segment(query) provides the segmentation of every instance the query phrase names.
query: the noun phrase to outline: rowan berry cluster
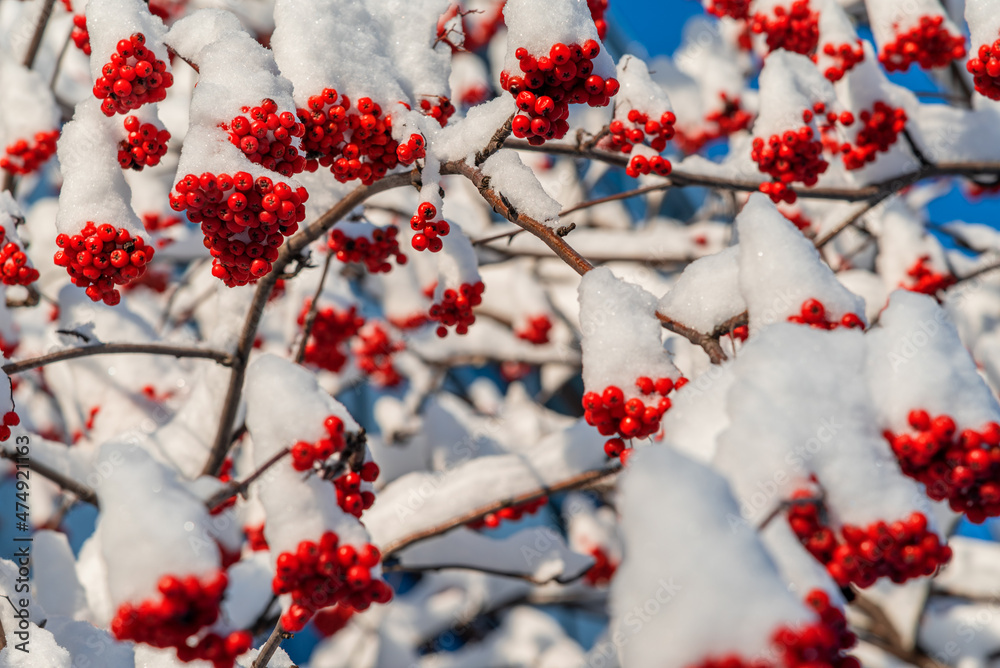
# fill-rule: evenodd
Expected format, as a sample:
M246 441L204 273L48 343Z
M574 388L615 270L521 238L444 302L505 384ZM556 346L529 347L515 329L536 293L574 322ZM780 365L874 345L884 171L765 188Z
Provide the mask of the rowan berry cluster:
M391 116L383 115L381 107L368 97L359 98L354 106L346 95L342 96L333 88L325 88L321 94L309 97L306 107L296 111L306 130L302 143L306 160L305 169L315 171L321 166L330 168L336 179L341 182L359 179L366 185L373 183L399 164L409 165L425 154L425 144L422 135L411 134L407 142L400 144L391 137L392 121Z
M264 551L269 549L264 533L264 524L244 527L244 532L249 546L252 551Z
M70 36L76 47L82 51L85 55L90 56L92 51L86 19L85 15L74 15L72 21L74 26L71 32Z
M813 129L806 124L797 129L790 129L781 134L773 134L766 140L759 137L753 139L751 158L758 163L758 170L773 177L777 182L761 184L760 190L766 194L776 203L783 201L790 204L796 200L796 195L789 185L794 182L801 182L808 186L815 185L819 175L825 172L829 164L822 156L822 142L815 137ZM803 122L809 124L813 117L813 111L806 109L803 113Z
M304 170L306 160L293 145L293 140L305 135L305 125L297 121L296 115L289 111L279 112L278 105L271 99L263 99L259 106L245 106L240 109L243 115L235 116L229 124L223 124L219 127L228 132L230 142L241 150L252 163L261 165L266 169L277 172L288 178Z
M0 168L14 174L29 174L39 169L56 152L56 143L60 134L58 130L36 132L32 140L19 139L8 145L5 150L5 155L0 158Z
M317 611L312 621L315 628L322 636L327 637L331 636L346 627L355 612L351 607L338 604Z
M609 126L610 135L608 140L612 150L619 150L624 153L630 153L634 145L640 144L649 139L649 144L655 151L664 151L667 141L675 135L674 126L676 119L674 112L668 111L661 114L659 121L650 119L648 115L632 108L627 115L627 122L617 119L613 120Z
M145 166L156 166L167 151L167 143L172 135L166 130L157 128L153 123L141 123L135 115L125 117L124 128L128 134L127 138L119 143L118 161L122 169L133 169L140 172Z
M379 475L379 467L373 462L365 462L358 472L350 471L334 479L333 483L336 489L338 505L347 513L360 518L364 510L370 508L376 498L371 490L361 490L362 482L373 483Z
M549 342L549 332L552 327L552 323L547 315L540 315L529 317L526 324L523 328L515 330L515 334L517 337L530 342L536 345L542 345Z
M788 316L788 321L801 324L807 324L814 328L828 330L836 329L842 327L853 329L864 327L864 323L859 316L853 313L847 313L838 321L828 319L825 307L822 302L816 299L808 299L803 302L799 315Z
M942 15L920 17L919 22L911 28L895 35L895 40L884 46L879 56L880 63L890 72L905 71L915 62L922 68L927 69L946 66L953 60L963 58L966 54L965 41L962 35L954 35L948 32Z
M626 168L627 175L634 178L638 178L638 176L648 174L652 172L660 176L668 176L672 170L672 164L666 159L661 156L657 155L648 158L642 155L634 155Z
M946 414L933 417L925 410L917 409L908 414L908 423L916 432L896 434L886 430L884 435L900 463L902 471L925 485L928 496L936 502L947 499L952 510L965 513L972 522L980 523L987 518L1000 515L1000 426L995 422L988 423L979 430L969 428L959 431L954 420Z
M422 99L418 106L422 114L433 118L438 121L441 127L445 126L450 118L455 113L456 109L448 97L442 96L435 96L436 104L427 98Z
M666 377L654 380L648 377L641 377L636 380L636 386L641 394L649 398L645 401L637 396L627 400L621 388L610 384L602 393L588 392L583 396L582 403L585 410L584 416L588 424L595 426L602 435L609 436L616 434L620 437L608 439L603 448L609 457L620 457L626 449L623 439L645 438L658 432L663 414L671 408L671 401L666 395L687 383L686 379L680 378L676 381Z
M302 187L295 189L283 181L275 183L264 175L255 180L248 172L238 172L234 175L205 172L200 177L190 173L177 182L170 196L170 206L175 212L187 211L187 218L194 223L200 223L205 245L213 257L212 274L230 287L251 283L270 272L284 237L293 235L306 214L304 203L308 198L308 192Z
M512 120L512 131L517 138L526 138L531 145L540 145L549 139L562 139L570 127L567 122L569 104L587 104L592 107L605 107L620 88L615 78L604 79L593 73L593 59L599 55L602 46L595 40L587 40L582 45L555 43L547 55L532 55L522 46L514 52L519 62L520 73L501 72L500 85L513 96L520 112Z
M352 351L355 355L358 367L377 385L384 387L394 387L400 384L403 379L394 366L392 358L393 354L405 349L403 342L393 341L386 330L378 323L372 322L360 330L357 338L352 346Z
M799 230L804 231L808 230L812 227L812 222L801 210L787 211L782 210L781 213L787 219Z
M749 11L750 7L750 0L711 0L706 8L707 12L719 18L728 17L738 20L748 20L750 17Z
M358 315L356 307L352 306L344 311L338 311L331 307L326 307L318 310L305 349L304 361L334 373L339 372L347 360L344 350L344 345L351 337L355 336L364 324L364 319ZM306 300L297 320L300 326L304 325L308 313L311 307L311 300Z
M843 43L839 45L828 43L822 46L822 53L835 60L835 64L828 66L824 71L824 76L832 82L838 81L857 64L864 60L864 51L861 40L857 39L854 45ZM815 54L812 61L817 62Z
M548 503L548 497L544 496L537 499L523 503L503 508L494 513L488 513L483 518L466 523L469 527L476 530L480 530L484 528L496 528L504 521L518 521L525 515L532 515Z
M159 597L136 605L125 603L121 605L111 623L111 631L118 640L130 640L147 644L157 648L175 648L179 661L188 662L201 659L212 662L215 668L233 668L236 657L251 649L253 636L247 631L235 631L223 637L214 632L202 637L195 646L189 645L187 641L202 629L215 623L219 616L219 607L228 583L227 574L221 570L200 580L196 576L178 577L166 574L158 582Z
M162 101L166 96L166 89L173 84L173 75L166 71L166 63L156 57L152 50L145 48L146 39L144 33L135 33L128 39L118 41L116 53L111 54L110 59L102 68L102 74L97 80L93 88L93 95L102 101L101 109L106 116L110 117L117 113L124 114L136 109L147 103Z
M812 53L816 48L819 41L818 12L812 10L808 0L795 0L788 9L780 4L773 8L773 17L761 12L755 13L750 22L750 29L756 34L766 34L766 43L770 51L781 49L807 55Z
M20 419L15 411L12 410L5 413L2 418L2 424L0 424L0 442L4 442L10 439L11 433L11 428L20 424ZM14 346L16 350L16 343Z
M182 223L182 219L177 216L171 216L161 215L157 213L146 213L141 216L145 231L154 232L166 229Z
M608 24L605 15L608 9L608 0L588 0L588 5L598 33L599 38L603 40L607 34Z
M612 562L604 550L599 547L595 547L588 552L594 558L595 564L584 574L584 581L591 586L603 586L609 584L614 575L618 566L617 562Z
M886 577L898 584L910 579L934 573L938 567L947 563L951 557L951 548L941 542L937 535L929 530L926 517L921 512L914 512L907 518L889 523L882 521L875 522L866 527L844 524L838 534L826 524L818 500L813 499L813 493L804 489L795 491L791 498L796 502L788 512L790 526L806 549L821 563L839 586L846 586L851 583L863 588L870 586L880 577Z
M957 280L955 276L949 273L940 273L927 266L930 261L930 256L922 255L907 270L907 276L913 281L908 284L904 282L899 286L907 290L934 296L939 292L948 288L955 284Z
M0 226L0 280L6 285L27 285L39 279L39 271L28 264L28 258L21 247L13 241L7 241L6 230Z
M280 620L284 630L295 633L301 630L317 610L337 604L348 606L357 611L364 611L372 602L387 603L392 599L392 589L383 581L372 576L371 570L379 564L381 555L377 547L367 543L358 548L348 544L340 545L337 533L329 531L322 535L318 543L306 540L300 542L294 552L282 552L276 559L276 574L272 582L273 593L280 595L290 594L293 601Z
M481 303L485 285L481 280L473 284L463 283L457 291L450 288L443 291L442 302L431 304L429 315L431 320L439 323L436 332L439 337L445 337L448 333L447 328L454 326L457 334L464 335L475 321L475 316L472 309Z
M442 237L447 236L451 230L448 222L438 216L438 209L431 202L422 202L418 206L415 214L411 217L410 224L411 228L415 233L411 240L412 247L418 251L429 250L433 253L439 252L443 247Z
M297 471L306 471L312 469L317 462L323 462L334 454L342 451L346 445L343 421L338 417L330 415L324 421L324 425L327 435L313 443L302 440L295 443L290 449L292 461L292 467Z
M979 47L977 54L966 63L966 68L974 77L975 89L984 96L993 100L1000 100L1000 38L992 44L984 44Z
M895 108L881 101L877 101L871 111L863 110L858 114L863 126L858 133L853 146L846 142L841 148L843 154L842 158L846 169L851 170L858 169L875 160L877 152L886 152L896 141L900 133L904 130L907 120L907 113L901 108Z
M383 228L377 228L372 231L370 239L365 236L350 236L341 229L335 227L328 240L328 247L338 260L345 263L363 263L370 273L388 273L392 267L388 260L393 255L398 265L406 264L408 258L400 251L397 239L398 229L394 224Z
M106 223L98 225L88 221L81 232L73 235L57 234L56 243L60 249L55 253L54 263L67 269L73 284L85 288L87 296L94 301L102 300L112 306L120 303L120 294L115 285L123 285L136 279L146 271L146 266L153 258L155 248L146 245L141 236L133 237L128 230Z
M685 132L677 127L674 142L684 153L691 154L697 153L708 143L716 139L722 138L749 127L753 119L752 115L742 108L740 97L730 98L723 91L719 95L723 103L722 108L706 113L705 120L707 125L696 130Z

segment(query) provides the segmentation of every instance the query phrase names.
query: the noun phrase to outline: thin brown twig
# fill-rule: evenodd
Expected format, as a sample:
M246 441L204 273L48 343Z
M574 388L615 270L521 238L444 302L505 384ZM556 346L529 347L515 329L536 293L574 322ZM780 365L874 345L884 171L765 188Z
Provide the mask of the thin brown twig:
M51 481L64 490L77 496L81 500L98 508L99 505L96 493L92 488L69 477L53 469L36 459L30 459L30 470ZM21 459L17 454L6 449L0 448L0 457L16 463Z
M468 564L437 564L430 566L408 566L404 564L393 564L383 567L383 572L406 572L413 573L436 572L444 570L468 570L496 576L522 580L537 585L543 585L553 582L564 585L569 584L583 577L589 569L583 569L569 576L562 574L554 577L543 579L536 578L529 574Z
M219 491L207 500L205 504L209 511L214 510L221 506L227 501L238 494L245 494L249 488L250 485L274 465L290 453L290 449L286 447L278 452L262 464L261 466L242 481L233 481Z
M512 132L512 122L516 114L512 113L495 133L485 148L481 151L477 152L475 160L475 164L478 168L494 154L503 147L504 143L510 136Z
M713 364L720 364L728 359L720 344L717 336L713 336L713 333L703 333L676 321L657 311L656 314L663 327L686 338L694 344L703 348Z
M563 210L559 216L564 216L574 212L610 202L627 199L652 192L668 189L673 185L669 183L652 185L619 193L612 195L583 202Z
M223 366L231 366L233 362L231 355L227 352L215 350L164 344L107 343L68 349L20 361L10 362L0 367L6 375L12 375L47 365L56 362L96 355L109 354L148 354L170 356L181 358L193 358L210 359Z
M72 39L72 27L63 44L57 57L49 83L49 87L54 93L57 84L59 75L61 71L63 61L67 52Z
M292 637L294 635L283 631L280 620L275 626L271 634L268 639L262 647L258 655L252 664L251 668L266 668L282 640Z
M26 69L32 69L46 28L52 13L55 0L44 0L40 15L26 53L22 63Z
M319 309L319 298L322 293L334 255L330 251L326 257L321 275L317 287L310 303L310 307L303 325L300 342L297 348L294 360L297 364L301 364L304 359L308 340L311 334Z

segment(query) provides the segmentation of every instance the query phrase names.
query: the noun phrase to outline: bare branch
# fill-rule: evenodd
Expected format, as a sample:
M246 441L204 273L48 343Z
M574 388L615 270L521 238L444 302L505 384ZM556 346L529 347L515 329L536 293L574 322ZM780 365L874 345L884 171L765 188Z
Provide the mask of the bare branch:
M219 491L207 500L205 505L207 506L208 510L212 511L221 506L232 497L238 494L245 494L249 488L250 485L274 465L290 453L290 449L286 447L278 452L260 466L260 467L241 482L234 481Z
M715 336L711 333L703 333L696 330L674 320L661 313L657 312L657 317L665 328L686 338L694 344L703 348L713 364L720 364L728 359L719 342L719 336Z
M510 136L512 132L512 121L516 114L512 113L505 122L495 133L485 148L481 151L477 152L475 160L475 164L478 168L494 154L503 147L504 143Z
M250 668L266 668L282 640L293 637L293 634L284 632L279 621L275 626L271 634L268 639L262 647L257 657L252 664Z
M72 348L25 360L10 362L0 367L7 375L12 375L47 365L56 362L103 354L148 354L170 356L181 358L192 358L211 359L223 366L231 366L233 362L232 355L223 351L165 344L108 343Z
M30 459L31 471L36 473L58 485L62 489L75 495L81 500L96 507L99 505L97 496L93 489L51 468L45 464L35 459ZM0 448L0 457L16 463L21 459L16 453Z
M537 585L542 585L554 582L561 584L570 584L586 575L588 568L569 576L562 574L547 579L537 579L528 574L514 571L509 571L465 564L440 564L432 566L408 566L401 564L394 564L383 567L383 572L406 572L413 573L436 572L444 570L464 570L480 572L485 574L522 580Z
M32 69L46 28L52 13L55 0L44 0L40 15L23 61L22 63L26 69Z
M668 189L673 185L668 183L647 186L588 201L583 202L563 210L560 214L561 216L609 202L627 199L649 193Z

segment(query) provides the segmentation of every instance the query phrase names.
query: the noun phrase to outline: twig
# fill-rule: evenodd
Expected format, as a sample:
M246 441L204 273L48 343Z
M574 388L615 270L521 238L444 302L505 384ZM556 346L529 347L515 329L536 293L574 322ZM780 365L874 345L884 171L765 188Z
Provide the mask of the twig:
M673 184L668 183L663 184L657 184L623 192L608 196L584 202L563 210L559 215L562 216L581 210L609 202L627 199L652 192L669 189Z
M455 528L480 519L491 513L495 513L504 508L529 502L557 493L598 484L617 475L623 469L619 463L605 468L588 471L547 486L510 498L483 506L453 518L433 527L419 531L399 539L382 547L383 555L388 555L426 539L445 533Z
M176 57L184 62L190 66L195 72L200 74L200 69L198 65L189 59L183 56L176 51L171 45L167 44L166 47L169 54Z
M884 200L888 195L867 202L856 210L843 221L839 223L825 234L814 242L816 248L821 249L844 230L854 224Z
M60 74L63 61L72 39L72 27L70 32L66 38L56 60L52 75L49 83L49 87L54 93L57 83L59 74Z
M484 245L494 241L505 239L511 239L516 236L525 231L524 229L519 229L509 232L503 233L477 240L471 242L473 246Z
M279 621L275 626L271 634L268 639L262 647L257 657L250 668L266 668L269 662L283 639L291 638L293 634L284 632Z
M27 69L32 69L46 28L53 10L55 0L44 0L39 18L37 23L22 64Z
M1000 263L996 263L994 264L988 265L975 270L966 275L956 279L956 281L946 289L950 289L966 281L968 281L978 277L986 273L1000 269Z
M99 505L97 496L94 490L88 486L58 472L40 461L31 459L31 471L36 473L51 481L64 490L73 493L81 500L96 507ZM0 448L0 457L16 463L19 459L16 453Z
M867 615L872 622L870 632L865 639L882 650L919 668L941 668L945 665L936 661L918 648L907 648L903 646L900 635L885 612L873 601L867 598L856 589L852 589L855 598L850 604Z
M911 151L923 167L932 167L933 163L928 159L920 147L916 143L908 128L904 126L901 132Z
M401 564L383 565L383 572L406 572L413 573L436 572L443 570L468 570L496 576L518 579L537 585L543 585L553 582L565 585L580 579L586 574L588 569L584 569L577 573L570 576L560 575L545 579L538 579L528 574L467 564L439 564L431 566L408 566Z
M327 253L321 276L311 302L310 307L304 322L300 342L295 355L294 360L297 364L301 364L304 358L308 340L310 336L319 310L318 303L334 256L332 252Z
M213 511L234 496L238 494L245 494L251 484L261 476L275 464L291 452L287 447L278 452L265 462L256 470L241 482L232 482L208 499L205 504L209 511Z
M476 167L480 166L490 158L494 154L503 147L504 143L510 136L512 132L512 121L516 114L512 113L495 133L485 148L481 151L477 152L475 160Z
M27 295L23 299L17 300L7 297L6 304L7 308L11 308L34 307L40 302L41 296L37 288L33 284L26 286Z
M720 344L717 336L713 336L713 333L703 333L676 321L657 311L657 316L663 327L686 338L694 344L703 348L713 364L720 364L728 359ZM729 331L729 327L722 331Z
M51 363L101 354L149 354L169 356L180 358L194 358L211 359L223 366L231 366L233 362L232 356L227 352L215 350L164 344L106 343L72 348L25 360L8 363L0 367L8 376L40 367Z

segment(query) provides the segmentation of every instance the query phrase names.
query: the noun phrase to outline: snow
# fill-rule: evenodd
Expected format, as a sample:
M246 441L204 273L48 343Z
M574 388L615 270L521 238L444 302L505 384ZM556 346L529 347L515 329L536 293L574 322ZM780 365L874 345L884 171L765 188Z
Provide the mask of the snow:
M77 579L74 557L65 534L45 530L36 532L33 536L33 572L34 598L48 614L76 618L86 612L87 607L85 591Z
M712 255L697 259L686 267L672 288L659 300L658 311L669 318L697 331L707 333L711 332L719 325L746 311L747 307L740 290L738 256L740 247L734 246Z
M753 127L753 135L767 140L772 134L778 134L807 125L813 129L815 138L820 136L815 117L810 123L804 123L801 114L803 110L812 109L815 102L823 102L830 111L836 99L834 88L807 56L780 50L768 55L759 79L760 101L760 113Z
M666 442L694 460L707 464L714 459L718 437L728 427L728 418L726 410L726 398L735 380L732 363L720 366L713 366L706 372L694 378L671 397L672 407L662 418L661 425Z
M510 96L503 95L473 107L468 111L465 117L457 121L453 121L445 128L439 131L429 145L429 149L442 161L467 159L470 163L474 162L474 155L486 147L496 132L516 110L514 99Z
M940 16L944 19L941 28L951 34L961 34L961 32L950 19L938 0L866 0L865 5L873 35L880 51L887 45L895 41L896 36L918 25L921 18L927 16L931 17Z
M507 28L507 49L503 68L509 72L520 72L515 54L516 48L524 47L535 57L548 55L551 48L555 43L580 44L591 38L601 44L586 0L553 0L540 4L535 0L509 0L504 7L504 16ZM592 61L594 65L593 73L605 79L615 76L615 66L606 49L602 48L601 53Z
M134 668L135 664L134 651L130 645L116 641L107 631L100 629L85 621L76 621L63 617L55 616L48 619L45 630L51 632L58 645L68 651L72 659L73 668L80 668L99 665L103 668Z
M622 478L619 508L626 556L612 583L611 608L615 625L631 636L621 647L623 664L632 668L693 665L734 652L749 658L766 653L771 634L780 626L808 620L804 605L787 591L771 558L754 531L734 531L726 519L740 514L727 482L713 471L667 447L649 447L636 452ZM740 554L740 569L732 568L729 560L732 554Z
M672 111L670 100L664 90L651 77L646 63L633 55L627 54L621 57L617 69L617 78L621 87L616 97L615 118L627 119L628 111L634 109L649 116L650 120L659 122L661 115L668 111Z
M979 46L985 44L991 46L1000 35L1000 4L994 0L964 0L966 23L971 34L971 45L970 56L976 56Z
M0 109L0 148L5 148L20 138L30 142L34 141L36 133L57 130L59 126L60 114L54 98L46 82L39 73L25 68L14 59L3 53L0 57L0 86L4 91L5 104Z
M558 223L562 206L545 192L532 170L525 165L517 153L510 151L498 151L481 165L482 173L489 178L489 186L509 202L512 213L525 215L551 227Z

